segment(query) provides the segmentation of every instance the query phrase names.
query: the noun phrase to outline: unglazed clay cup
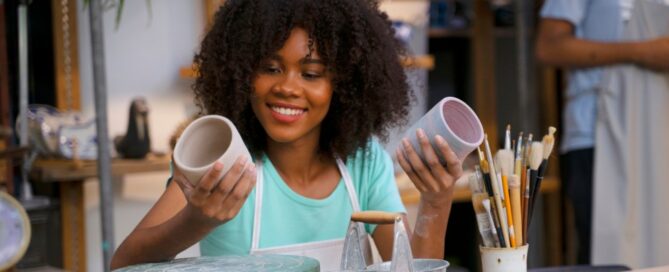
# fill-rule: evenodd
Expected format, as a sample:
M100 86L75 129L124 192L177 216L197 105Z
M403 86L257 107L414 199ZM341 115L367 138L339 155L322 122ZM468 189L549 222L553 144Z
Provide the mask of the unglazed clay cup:
M228 119L222 116L216 115L206 115L195 120L186 128L177 142L173 154L175 164L178 168L187 178L193 184L197 184L205 173L211 168L217 160L223 164L222 174L227 173L236 160L241 156L247 157L248 161L252 161L250 154L234 124Z
M435 150L442 164L445 164L445 160L437 147L435 136L438 135L442 136L456 155L461 161L481 144L484 138L484 132L480 120L472 109L465 103L459 99L452 97L446 97L439 102L408 130L406 132L405 137L408 138L414 149L423 160L425 160L416 132L419 128L423 129L431 144Z

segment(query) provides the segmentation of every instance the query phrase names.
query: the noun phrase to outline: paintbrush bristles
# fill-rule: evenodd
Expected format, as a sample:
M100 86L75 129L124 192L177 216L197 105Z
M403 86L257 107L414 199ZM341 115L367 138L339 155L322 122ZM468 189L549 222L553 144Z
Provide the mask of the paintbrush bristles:
M534 170L538 170L539 167L543 159L543 146L541 142L533 141L531 147L530 156L529 161L530 169Z
M497 165L501 170L502 175L505 176L509 176L513 173L514 160L512 151L503 149L498 151L495 157L495 160Z
M549 130L549 134L550 136L554 136L554 135L557 130L555 127L551 126L550 126L548 130Z
M546 161L552 152L554 145L555 140L554 135L555 131L556 133L556 128L554 127L549 127L549 133L543 137L543 159Z
M509 124L508 123L506 129L505 134L504 149L506 150L510 150L511 148L511 125Z

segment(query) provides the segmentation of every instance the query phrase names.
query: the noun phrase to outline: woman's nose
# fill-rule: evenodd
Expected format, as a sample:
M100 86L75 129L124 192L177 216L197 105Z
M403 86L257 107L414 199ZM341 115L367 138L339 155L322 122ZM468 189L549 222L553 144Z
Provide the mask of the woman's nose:
M288 96L293 96L298 94L300 89L297 76L293 73L288 73L281 77L279 81L274 85L273 90L275 93L282 94Z

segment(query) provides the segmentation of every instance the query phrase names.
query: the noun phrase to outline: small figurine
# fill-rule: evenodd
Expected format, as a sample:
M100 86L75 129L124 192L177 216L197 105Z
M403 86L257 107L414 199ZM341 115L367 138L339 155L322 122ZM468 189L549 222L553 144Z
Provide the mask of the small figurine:
M114 145L119 155L124 158L139 159L144 158L151 149L150 138L148 126L148 106L145 99L141 97L133 99L130 108L128 123L128 127L125 136L118 136L114 138Z

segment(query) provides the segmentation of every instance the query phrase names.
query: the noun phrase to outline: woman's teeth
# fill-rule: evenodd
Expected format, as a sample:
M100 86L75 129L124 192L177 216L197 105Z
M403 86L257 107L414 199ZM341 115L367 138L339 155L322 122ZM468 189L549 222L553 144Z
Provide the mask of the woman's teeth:
M272 110L279 113L283 115L288 115L292 116L299 115L305 112L304 111L304 110L299 109L295 109L279 107L273 107L275 106L271 107Z

